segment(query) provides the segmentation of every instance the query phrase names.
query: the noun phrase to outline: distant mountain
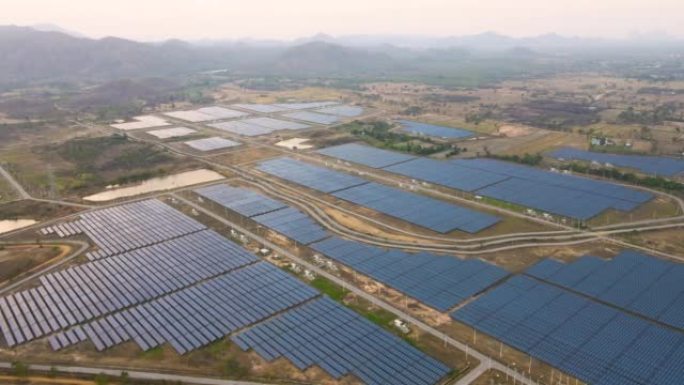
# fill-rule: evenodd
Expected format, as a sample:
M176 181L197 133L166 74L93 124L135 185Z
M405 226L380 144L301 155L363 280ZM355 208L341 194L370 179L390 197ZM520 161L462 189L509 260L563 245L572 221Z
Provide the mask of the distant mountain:
M65 34L73 37L80 38L87 38L87 36L79 32L74 31L66 29L54 24L48 23L43 23L39 24L35 24L30 26L31 29L42 32L57 32Z
M284 51L276 60L274 69L278 72L299 74L304 73L315 75L329 74L372 73L398 68L396 62L389 54L374 52L363 49L345 47L340 45L316 41L292 47Z
M29 27L0 27L0 51L3 55L0 65L0 84L42 81L69 80L108 80L125 77L163 76L211 69L224 68L229 64L232 56L227 49L208 49L191 45L180 41L171 41L160 44L149 44L111 37L97 40L84 38L77 38L60 32L38 31Z

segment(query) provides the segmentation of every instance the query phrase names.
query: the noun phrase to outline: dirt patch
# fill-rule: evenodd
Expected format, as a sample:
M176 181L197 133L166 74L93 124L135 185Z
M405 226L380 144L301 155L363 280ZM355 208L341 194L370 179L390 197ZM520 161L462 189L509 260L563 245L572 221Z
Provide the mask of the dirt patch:
M504 137L514 137L525 136L531 134L534 130L529 127L518 125L506 124L499 127L497 131L497 134Z
M0 285L1 285L22 275L38 269L43 266L67 255L72 251L71 246L65 245L45 244L47 245L0 245Z

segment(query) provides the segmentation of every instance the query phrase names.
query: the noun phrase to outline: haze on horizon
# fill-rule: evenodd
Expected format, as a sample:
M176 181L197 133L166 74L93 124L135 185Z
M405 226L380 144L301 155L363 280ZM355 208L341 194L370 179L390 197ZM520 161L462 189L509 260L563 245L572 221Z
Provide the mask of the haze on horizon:
M680 23L684 12L684 2L680 0L521 0L513 2L509 0L424 0L420 1L394 0L350 0L334 2L315 0L253 0L248 2L229 0L102 0L5 0L0 15L0 25L30 25L49 23L93 37L114 36L138 40L161 40L176 38L188 40L253 38L258 39L291 39L321 33L336 35L402 35L453 36L474 34L491 31L516 37L531 36L553 33L569 36L615 38L624 38L637 35L652 35L684 38L684 23Z

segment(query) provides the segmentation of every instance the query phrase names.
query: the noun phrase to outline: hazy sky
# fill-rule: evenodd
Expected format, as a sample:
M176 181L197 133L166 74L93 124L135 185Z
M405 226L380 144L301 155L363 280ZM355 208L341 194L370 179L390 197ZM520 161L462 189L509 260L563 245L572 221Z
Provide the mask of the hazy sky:
M439 36L470 34L491 31L516 36L525 36L556 32L564 35L614 37L625 37L636 32L645 33L659 32L684 38L684 0L239 0L0 0L0 24L29 25L39 23L52 23L95 37L118 36L142 40L224 38L242 38L246 37L286 39L310 35L320 32L336 35L355 34L415 34Z

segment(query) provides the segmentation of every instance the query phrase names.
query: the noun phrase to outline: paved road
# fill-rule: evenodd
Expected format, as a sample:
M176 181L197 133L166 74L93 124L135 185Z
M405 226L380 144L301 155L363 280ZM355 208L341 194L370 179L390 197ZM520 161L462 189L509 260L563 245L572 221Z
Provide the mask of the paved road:
M161 381L165 381L171 383L176 383L202 385L268 385L263 383L240 381L191 376L129 370L89 367L54 365L56 366L44 365L29 365L29 370L31 371L47 373L51 372L53 368L62 373L73 374L90 375L95 376L99 374L104 374L114 379L120 377L123 372L127 372L129 379L141 381L147 380L156 382ZM0 362L0 368L7 369L12 369L12 364L8 362Z
M482 361L478 366L469 371L466 375L459 379L454 385L469 385L478 378L486 371L488 370L488 366Z
M21 199L30 199L31 197L21 185L14 178L9 172L4 169L2 165L0 165L0 173L10 184L16 191Z
M348 283L342 279L316 266L273 243L268 240L221 216L187 199L176 194L170 194L176 199L214 219L227 226L234 228L249 237L279 254L285 256L315 273L328 279L379 307L384 309L407 321L415 326L463 352L467 352L482 363L486 363L492 367L501 371L518 380L521 384L530 385L538 385L536 382L511 369L464 344L437 330L418 319Z

